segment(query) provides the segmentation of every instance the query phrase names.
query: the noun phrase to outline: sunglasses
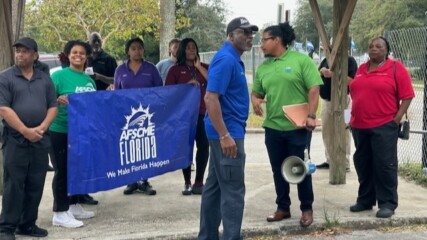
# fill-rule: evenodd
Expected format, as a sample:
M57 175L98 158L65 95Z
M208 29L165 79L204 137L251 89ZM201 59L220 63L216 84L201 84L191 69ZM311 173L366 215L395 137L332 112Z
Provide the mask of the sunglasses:
M234 31L236 32L243 33L244 35L249 36L253 36L257 33L255 32L250 29L241 29L239 28Z

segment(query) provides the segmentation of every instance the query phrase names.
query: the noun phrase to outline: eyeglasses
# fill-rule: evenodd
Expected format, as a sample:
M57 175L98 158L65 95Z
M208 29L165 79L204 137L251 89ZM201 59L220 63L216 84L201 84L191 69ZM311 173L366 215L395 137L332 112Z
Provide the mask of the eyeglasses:
M256 32L255 32L250 29L237 29L234 31L242 33L247 36L254 36Z
M268 37L264 38L261 38L261 43L265 43L267 41L271 39L274 39L276 37Z

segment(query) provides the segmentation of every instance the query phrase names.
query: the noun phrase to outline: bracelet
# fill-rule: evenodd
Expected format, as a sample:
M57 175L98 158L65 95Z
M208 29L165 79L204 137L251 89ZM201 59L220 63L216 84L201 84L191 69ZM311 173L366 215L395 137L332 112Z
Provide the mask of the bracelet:
M227 132L228 133L222 136L220 136L220 138L218 139L223 140L231 135L229 134L231 133Z

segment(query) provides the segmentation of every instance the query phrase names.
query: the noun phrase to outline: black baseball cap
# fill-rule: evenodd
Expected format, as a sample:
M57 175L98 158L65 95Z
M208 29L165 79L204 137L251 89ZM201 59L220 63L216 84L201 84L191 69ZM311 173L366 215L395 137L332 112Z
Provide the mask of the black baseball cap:
M251 25L248 20L244 17L239 17L230 21L227 26L227 30L226 31L227 35L231 32L238 28L246 29L250 29L253 31L258 31L258 27L255 25Z
M38 47L36 41L31 38L27 37L22 37L24 38L21 38L14 43L13 47L22 46L26 47L27 48L36 52L38 51Z

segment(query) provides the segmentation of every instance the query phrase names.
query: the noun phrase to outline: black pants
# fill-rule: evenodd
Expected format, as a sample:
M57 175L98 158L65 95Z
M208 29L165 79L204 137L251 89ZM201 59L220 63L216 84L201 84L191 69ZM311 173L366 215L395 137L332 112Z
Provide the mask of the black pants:
M54 196L53 207L53 212L59 212L68 211L70 204L77 204L77 196L68 197L67 188L67 164L68 134L55 132L51 131L52 149L53 147L54 156L51 160L55 170L55 172L52 184L53 198Z
M0 217L0 232L14 232L17 227L24 229L35 225L38 215L38 209L42 196L48 164L48 147L38 147L27 141L23 143L17 143L11 136L5 143L3 148L4 160L4 190L2 202L2 209Z
M195 182L203 183L204 175L206 167L208 162L209 154L209 143L206 135L204 123L204 115L199 115L198 120L195 139L197 148L196 155L196 173ZM188 167L182 170L183 172L185 182L187 183L191 182L191 163Z
M352 132L356 149L354 156L354 163L356 171L358 175L359 186L357 202L365 206L375 206L377 200L379 209L384 207L392 210L396 209L398 205L397 184L398 184L397 171L398 166L397 153L398 125L393 121L378 127L367 129L357 129L353 128Z
M307 137L308 131L304 129L301 129L289 131L280 131L268 128L265 128L265 143L271 164L277 197L276 198L277 210L289 211L291 203L291 200L289 195L290 191L290 185L284 178L282 175L281 167L285 159L290 156L296 156L304 160L304 150L307 144ZM312 210L312 205L314 201L314 197L312 185L312 179L311 175L307 175L301 183L297 184L298 194L300 202L300 210L303 211Z

